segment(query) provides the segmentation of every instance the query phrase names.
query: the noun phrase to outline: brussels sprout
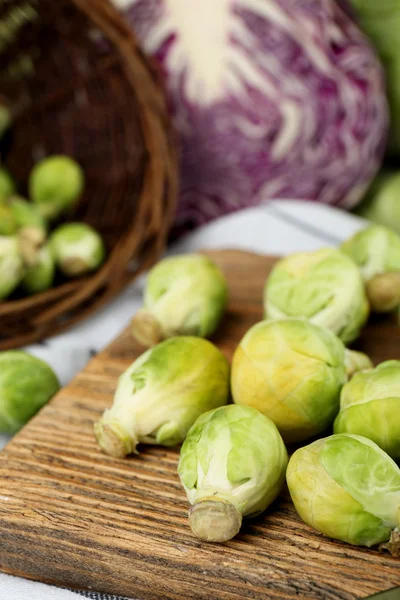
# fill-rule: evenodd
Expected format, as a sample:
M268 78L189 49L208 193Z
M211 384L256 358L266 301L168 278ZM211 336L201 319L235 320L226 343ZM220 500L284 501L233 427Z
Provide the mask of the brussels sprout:
M42 233L43 238L47 235L47 225L45 220L41 215L37 207L20 196L11 196L8 201L8 204L16 223L18 229L31 228L35 228Z
M19 247L25 266L30 267L36 266L38 262L40 252L45 242L46 237L44 231L35 227L23 227L18 233L18 239Z
M8 297L20 283L24 275L25 270L24 263L20 250L19 239L15 236L4 237L0 236L0 299L4 299Z
M22 351L7 351L0 353L0 431L12 434L16 432L34 416L42 406L52 398L59 389L60 385L56 376L50 367L43 361Z
M400 237L393 231L381 225L372 225L357 233L344 243L341 248L358 266L366 286L367 295L372 309L376 312L389 312L400 306Z
M0 235L12 235L18 233L20 249L25 263L30 266L35 265L38 259L37 255L41 248L45 240L46 234L46 228L45 223L41 216L36 211L35 207L17 196L13 196L8 199L4 205L0 205Z
M22 281L22 288L29 294L35 294L49 289L53 283L55 272L55 266L52 254L48 245L44 245L39 251L37 255L37 261L35 265L27 268L25 275Z
M371 360L367 355L363 353L358 351L350 350L346 348L345 351L345 367L347 378L348 380L352 378L355 373L369 369L373 369L373 364Z
M371 546L390 539L392 531L400 525L400 469L392 459L371 440L358 435L338 434L317 441L296 451L290 459L287 471L287 482L292 500L301 518L309 525L329 537L356 545Z
M0 204L0 236L6 236L15 234L18 228L14 215L10 208L5 204Z
M386 169L380 171L370 187L362 203L356 207L354 212L362 217L371 221L388 227L395 230L400 234L400 171L391 171Z
M32 170L29 180L29 185L30 195L34 203L37 204L42 215L47 219L51 220L58 217L65 211L73 207L78 201L83 191L84 185L84 176L83 171L79 164L71 158L67 156L56 155L45 159L38 163Z
M331 329L335 333L347 344L355 339L368 318L369 308L361 276L354 262L337 249L321 249L316 251L293 254L279 261L271 273L265 285L264 299L265 316L270 319L278 319L288 317L303 317L318 325Z
M239 532L243 516L253 517L263 512L278 495L283 486L288 459L286 448L276 427L272 421L253 408L234 405L229 405L208 412L200 416L190 430L181 450L178 472L191 506L189 520L193 533L201 539L211 542L221 542L229 540Z
M228 297L227 283L220 269L207 256L194 254L167 258L159 262L149 273L144 298L144 308L137 313L132 322L132 334L141 343L146 346L151 346L166 338L181 335L189 335L203 337L208 337L216 330L225 309Z
M267 416L275 423L286 442L298 442L311 437L325 430L333 421L339 409L340 391L346 380L345 365L345 349L343 343L332 331L319 327L305 320L288 319L277 321L264 321L257 324L250 329L241 341L233 357L231 382L233 398L236 404L252 406Z
M105 258L105 248L104 243L99 233L95 231L92 227L84 223L67 223L57 228L51 235L50 240L51 249L56 263L64 275L68 277L78 277L89 273L97 269L103 262Z
M179 444L184 440L189 429L201 413L226 404L229 397L229 365L222 353L209 341L193 337L177 337L163 342L141 355L125 372L120 378L116 392L113 405L95 425L95 434L100 448L106 453L116 457L123 457L136 451L137 444L142 443L172 446Z
M340 411L335 421L334 426L335 433L348 433L359 434L372 440L377 444L395 460L400 460L400 361L394 360L382 363L373 370L364 371L355 375L352 380L343 387L340 402Z
M0 168L0 204L4 203L7 199L16 192L16 186L13 178L9 172L4 168Z

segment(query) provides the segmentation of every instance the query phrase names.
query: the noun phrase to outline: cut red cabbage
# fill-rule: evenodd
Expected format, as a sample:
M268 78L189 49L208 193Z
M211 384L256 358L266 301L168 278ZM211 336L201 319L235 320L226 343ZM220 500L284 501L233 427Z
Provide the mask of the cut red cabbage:
M181 140L181 188L176 224L200 224L232 211L257 204L269 198L293 198L314 200L347 208L356 206L381 163L387 139L388 113L383 73L375 52L343 7L333 0L113 0L123 9L147 52L157 59L164 77L174 123Z

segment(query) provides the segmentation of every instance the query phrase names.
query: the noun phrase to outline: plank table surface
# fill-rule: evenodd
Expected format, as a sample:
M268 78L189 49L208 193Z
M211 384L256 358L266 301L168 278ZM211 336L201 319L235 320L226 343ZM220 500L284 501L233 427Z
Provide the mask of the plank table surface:
M400 585L400 561L375 549L359 548L333 541L312 530L297 516L287 491L260 517L245 522L240 534L226 544L207 544L193 537L187 522L187 501L177 475L178 450L143 446L140 456L119 460L104 455L97 449L92 430L94 422L111 403L118 377L142 351L126 331L107 348L91 360L85 369L45 407L0 453L0 571L63 586L106 592L141 599L176 599L189 598L198 600L287 599L353 600ZM227 314L214 340L229 359L245 331L262 317L262 292L264 281L275 259L234 250L208 252L223 269L229 281L231 298ZM390 318L384 317L370 323L355 347L370 353L375 363L391 358L400 359L400 330Z

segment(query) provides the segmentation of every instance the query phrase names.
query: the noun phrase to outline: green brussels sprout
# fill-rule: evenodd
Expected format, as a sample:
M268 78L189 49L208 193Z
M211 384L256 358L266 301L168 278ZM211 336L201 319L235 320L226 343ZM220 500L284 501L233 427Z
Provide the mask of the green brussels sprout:
M263 321L252 327L245 335L234 353L231 376L232 395L236 404L251 406L270 418L277 426L285 442L299 442L322 432L332 423L339 410L340 391L346 380L345 357L345 348L342 342L332 331L317 326L305 320L288 319L276 321Z
M400 526L400 469L392 459L371 440L358 435L338 434L314 442L296 451L290 459L287 471L287 482L290 494L296 509L302 519L309 525L320 532L332 538L356 545L370 546L389 540L393 531Z
M39 293L48 289L52 286L54 280L55 268L54 260L49 245L45 245L38 251L36 264L27 268L22 283L22 288L29 294Z
M181 449L178 472L190 503L189 522L193 533L198 537L209 542L224 542L234 537L240 530L243 517L253 517L263 512L275 499L283 487L288 459L286 448L276 427L272 421L253 408L243 406L229 405L208 412L200 416L191 428Z
M68 156L56 155L44 159L34 166L31 172L29 180L29 187L30 195L34 203L38 205L40 211L43 217L50 220L58 218L63 212L74 207L78 201L83 191L84 185L84 174L82 169L78 163Z
M46 227L44 219L37 213L37 209L22 198L16 196L12 196L7 199L5 204L0 204L0 235L13 235L18 233L18 239L20 251L26 265L31 266L35 265L38 259L38 253L45 241L46 235Z
M361 276L354 262L337 249L321 249L316 251L293 254L279 261L272 271L266 283L264 293L265 317L272 320L290 317L303 317L318 325L331 329L335 333L347 344L355 339L368 318L369 308Z
M104 243L99 233L95 231L92 227L84 223L67 223L57 228L52 234L50 238L50 244L56 264L64 275L68 277L78 277L89 273L98 269L103 262L106 254Z
M343 387L340 400L340 411L334 423L334 432L356 434L369 438L377 444L395 460L400 460L400 361L392 360L381 363L375 369L357 373L350 382Z
M173 446L183 442L188 431L200 414L211 409L226 404L229 398L229 365L222 353L209 341L193 337L177 337L163 342L141 355L120 377L112 408L106 411L102 417L95 425L95 433L99 446L106 454L121 458L136 451L137 444L141 443Z
M367 296L373 311L378 312L391 312L400 305L400 238L395 232L388 228L380 225L371 225L356 234L342 244L341 250L353 260L359 268L366 287Z
M52 369L43 361L22 351L6 351L0 353L0 431L13 434L29 421L39 410L46 403L56 394L60 387L58 379Z
M16 185L13 178L7 169L6 170L3 166L0 170L0 204L4 203L10 196L16 193Z
M150 270L147 281L144 298L144 308L137 313L132 322L132 334L141 343L146 346L154 345L164 339L180 335L187 335L203 337L209 337L216 329L223 315L228 299L228 291L225 277L215 263L207 257L199 254L192 254L167 258L161 261Z
M347 379L350 380L356 372L362 371L373 368L373 364L370 358L365 354L361 352L345 348L345 367Z
M18 229L17 223L10 207L5 204L0 204L0 236L7 236L12 235L16 233Z
M0 300L7 298L19 285L24 275L25 269L24 263L20 249L19 239L15 236L7 236L9 237L0 236Z
M35 228L39 231L42 232L43 238L47 235L47 225L45 220L40 213L37 207L23 198L15 195L10 197L8 201L8 205L11 211L17 225L17 229L31 228Z
M354 212L363 218L390 228L400 234L400 171L391 171L386 169L382 169L372 183L363 201L355 208Z

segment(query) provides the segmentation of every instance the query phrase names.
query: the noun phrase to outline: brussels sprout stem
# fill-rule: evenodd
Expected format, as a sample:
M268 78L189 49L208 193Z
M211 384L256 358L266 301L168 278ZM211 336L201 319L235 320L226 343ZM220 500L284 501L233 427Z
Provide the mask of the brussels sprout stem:
M397 529L393 530L389 541L385 543L380 545L380 550L387 550L393 556L400 559L400 528L395 528Z
M36 265L38 258L39 252L45 241L45 235L42 230L36 227L24 227L19 233L19 245L21 254L24 261L27 266L31 267Z
M367 296L372 308L375 312L390 312L396 309L400 303L400 272L388 272L390 273L378 274L373 277L367 282L366 287Z
M99 446L104 453L116 458L123 458L132 453L137 453L136 448L138 442L131 434L130 436L124 435L102 419L94 424L94 433Z
M233 538L240 530L242 522L242 517L240 513L232 503L220 498L214 497L211 499L202 499L195 503L189 510L189 521L191 529L196 536L205 541L212 542L224 542Z
M164 338L161 328L155 317L151 313L151 312L145 309L140 309L133 318L131 324L131 332L133 336L138 342L144 346L149 347L153 346L161 342Z
M89 270L87 262L83 258L76 256L72 257L66 258L64 260L60 260L60 266L63 272L67 274L72 277L77 277L86 274Z

